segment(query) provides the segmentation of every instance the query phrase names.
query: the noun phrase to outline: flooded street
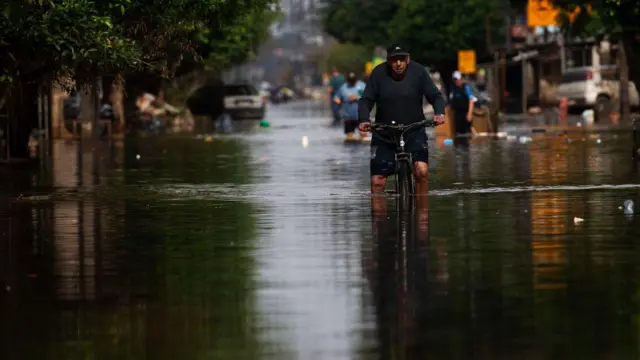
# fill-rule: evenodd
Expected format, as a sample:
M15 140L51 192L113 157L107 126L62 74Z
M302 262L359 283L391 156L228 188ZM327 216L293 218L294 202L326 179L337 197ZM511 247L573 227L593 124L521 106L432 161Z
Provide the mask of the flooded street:
M213 135L213 141L191 135L130 138L93 148L59 140L52 144L53 159L38 172L14 171L0 193L0 358L10 360L143 359L147 360L248 359L639 359L640 351L640 220L620 209L626 199L638 202L639 179L630 162L631 136L626 133L532 135L532 141L484 139L465 148L439 147L432 138L430 146L430 195L428 212L400 219L390 197L386 212L372 215L369 191L369 145L343 143L342 128L329 128L330 113L317 104L302 102L269 108L270 128L251 128L229 134Z

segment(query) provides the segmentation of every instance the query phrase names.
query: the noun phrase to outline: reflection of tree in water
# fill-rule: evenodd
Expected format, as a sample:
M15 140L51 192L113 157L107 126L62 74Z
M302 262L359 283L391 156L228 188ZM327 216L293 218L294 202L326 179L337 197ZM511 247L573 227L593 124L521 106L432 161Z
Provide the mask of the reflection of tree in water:
M128 200L129 192L116 193L109 200L99 203L89 197L79 209L78 220L61 228L52 226L64 219L49 211L51 204L20 204L21 212L16 212L10 238L0 234L0 249L11 243L12 253L0 251L10 262L12 268L0 269L2 280L14 279L11 293L0 293L1 317L2 359L84 359L88 357L110 359L201 359L257 358L267 349L257 338L258 323L255 317L253 283L254 265L251 254L255 232L252 204L243 201L225 202L212 200L168 202L164 197ZM154 168L147 172L125 171L128 185L145 181L159 183L189 177L192 182L231 182L236 179L247 182L251 177L245 148L238 146L219 146L213 154L231 152L230 170L213 171L207 167L220 165L221 159L187 163L198 168L186 171L179 144L168 142L145 150L159 154L163 146L176 155L160 160L149 158L151 163L137 163L142 168ZM66 270L54 276L61 248L74 249L67 254ZM74 284L61 294L58 288L63 282ZM204 147L194 146L187 150L206 151Z
M190 137L176 136L174 137L146 138L127 138L126 149L126 180L127 184L147 183L152 184L178 183L183 184L219 184L223 183L240 184L249 184L252 175L248 145L241 140L229 139L217 139L210 143ZM136 159L137 154L141 155L140 160Z
M173 203L159 203L152 209L131 209L130 213L137 218L132 222L128 236L130 247L130 264L139 264L130 273L143 276L139 283L151 285L149 292L154 298L149 304L148 329L154 331L147 335L150 358L164 359L209 357L222 359L235 358L256 358L261 349L257 338L252 277L254 264L250 253L255 233L252 205L243 201L221 202L205 199ZM152 176L157 179L173 179L191 183L228 183L241 184L250 181L251 171L248 162L248 149L239 142L231 141L209 143L174 139L158 144L154 150L172 146L181 149L166 154L153 165ZM155 250L148 256L144 256L150 248Z

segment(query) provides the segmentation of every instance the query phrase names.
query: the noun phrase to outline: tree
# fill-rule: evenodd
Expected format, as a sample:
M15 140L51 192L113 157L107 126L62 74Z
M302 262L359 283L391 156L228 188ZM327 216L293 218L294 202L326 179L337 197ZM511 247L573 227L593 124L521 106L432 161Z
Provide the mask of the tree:
M395 0L380 0L376 1L364 0L328 0L323 15L323 25L327 33L339 41L345 43L350 43L374 47L389 43L389 28L390 20L398 11L400 7L399 2Z
M501 12L501 4L496 0L459 0L445 1L411 0L405 2L390 24L392 38L397 39L402 43L406 43L412 53L413 57L426 64L433 64L437 67L450 67L448 65L456 63L458 49L474 49L479 57L488 54L485 26L485 20L491 14ZM491 18L490 26L494 33L493 39L500 37L503 19Z
M436 67L443 73L449 73L456 68L457 52L462 49L474 49L479 57L489 54L486 27L490 28L492 37L497 43L504 36L502 31L504 22L502 3L498 0L426 0L382 1L374 2L366 0L337 0L330 1L325 11L324 24L326 31L340 41L371 46L384 46L394 42L400 42L409 48L413 59L426 65Z
M340 72L354 72L358 76L364 73L366 62L371 61L372 55L372 49L369 47L361 45L356 45L349 43L334 43L327 48L320 51L315 60L316 64L321 72L326 72L334 66L338 68Z
M74 86L94 84L98 76L122 74L129 75L133 81L137 79L149 80L159 87L159 77L172 77L183 64L183 70L201 64L209 56L224 67L243 58L252 50L246 43L263 39L255 34L270 17L264 16L276 0L168 0L161 3L151 0L111 0L107 1L73 0L7 0L0 8L0 68L0 108L5 104L11 118L12 152L17 157L25 156L27 139L31 126L28 120L22 121L26 108L33 107L25 97L25 86L36 86L48 80L74 79ZM147 74L141 77L130 76L136 74Z

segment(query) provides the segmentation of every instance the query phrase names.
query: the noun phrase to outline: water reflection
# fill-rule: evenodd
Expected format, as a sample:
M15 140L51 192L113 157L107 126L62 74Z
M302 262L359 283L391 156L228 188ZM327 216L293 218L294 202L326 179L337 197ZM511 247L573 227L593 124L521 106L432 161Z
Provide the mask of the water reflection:
M435 279L442 278L444 274L437 274L437 268L429 268L428 254L429 246L429 234L428 201L422 201L415 214L397 211L389 212L385 203L374 203L379 199L374 199L372 206L373 241L372 248L364 250L371 253L366 256L365 268L368 276L376 308L380 358L404 359L420 357L428 353L421 335L424 322L424 315L433 304L429 292L435 288L428 285Z
M253 205L247 201L217 202L209 200L165 202L127 196L127 184L152 181L160 183L191 176L191 181L198 181L194 172L184 172L179 157L168 157L151 165L142 161L131 164L141 149L133 147L119 157L113 154L113 145L84 147L80 143L54 143L51 183L56 189L73 189L84 192L95 189L92 196L77 196L70 192L53 200L3 203L0 207L0 251L2 255L0 303L3 313L0 322L0 358L12 359L146 358L150 359L201 358L255 358L264 351L254 331L259 325L255 317L252 276L254 264L250 255L256 235ZM208 171L200 171L200 181L215 180L225 182L240 178L245 182L251 178L251 168L241 162L247 159L246 148L232 143L219 146L234 149L226 152L237 166L226 173L221 165L212 177ZM187 139L171 139L158 142L146 141L144 149L148 154L160 154L167 140L174 149ZM99 196L102 188L119 195L105 200ZM146 171L164 175L158 177L138 175ZM212 163L211 159L202 161L206 166ZM152 156L146 156L145 161L154 161ZM121 168L128 160L129 168Z
M190 136L135 138L101 144L53 142L51 161L35 172L16 172L11 186L0 188L4 201L0 202L0 353L1 359L254 359L431 358L436 359L523 358L638 359L639 228L635 217L625 217L618 208L627 198L638 202L638 177L631 172L625 139L608 135L536 135L530 143L502 140L473 141L467 148L446 147L432 151L431 195L412 217L398 217L394 199L385 199L372 209L369 194L368 147L342 144L342 130L329 128L330 119L304 102L270 111L272 127L216 136L210 142ZM309 147L303 147L299 139L308 135Z

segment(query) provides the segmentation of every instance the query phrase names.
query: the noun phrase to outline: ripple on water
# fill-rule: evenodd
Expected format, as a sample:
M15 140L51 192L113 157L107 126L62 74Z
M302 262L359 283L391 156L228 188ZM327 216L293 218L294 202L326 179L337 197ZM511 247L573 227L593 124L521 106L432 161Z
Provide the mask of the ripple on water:
M358 198L370 196L369 190L355 190L358 182L336 181L332 184L328 183L325 187L310 187L296 183L283 185L271 186L266 185L260 186L253 185L221 184L173 184L161 186L149 186L148 190L171 196L178 196L170 199L199 200L238 200L257 199L270 200L277 199L282 200L287 199L291 201L302 198L312 200L331 200L327 197ZM464 194L493 194L512 193L572 191L591 191L640 189L640 184L604 184L600 185L571 185L537 186L489 187L459 188L430 190L429 196L443 197Z

